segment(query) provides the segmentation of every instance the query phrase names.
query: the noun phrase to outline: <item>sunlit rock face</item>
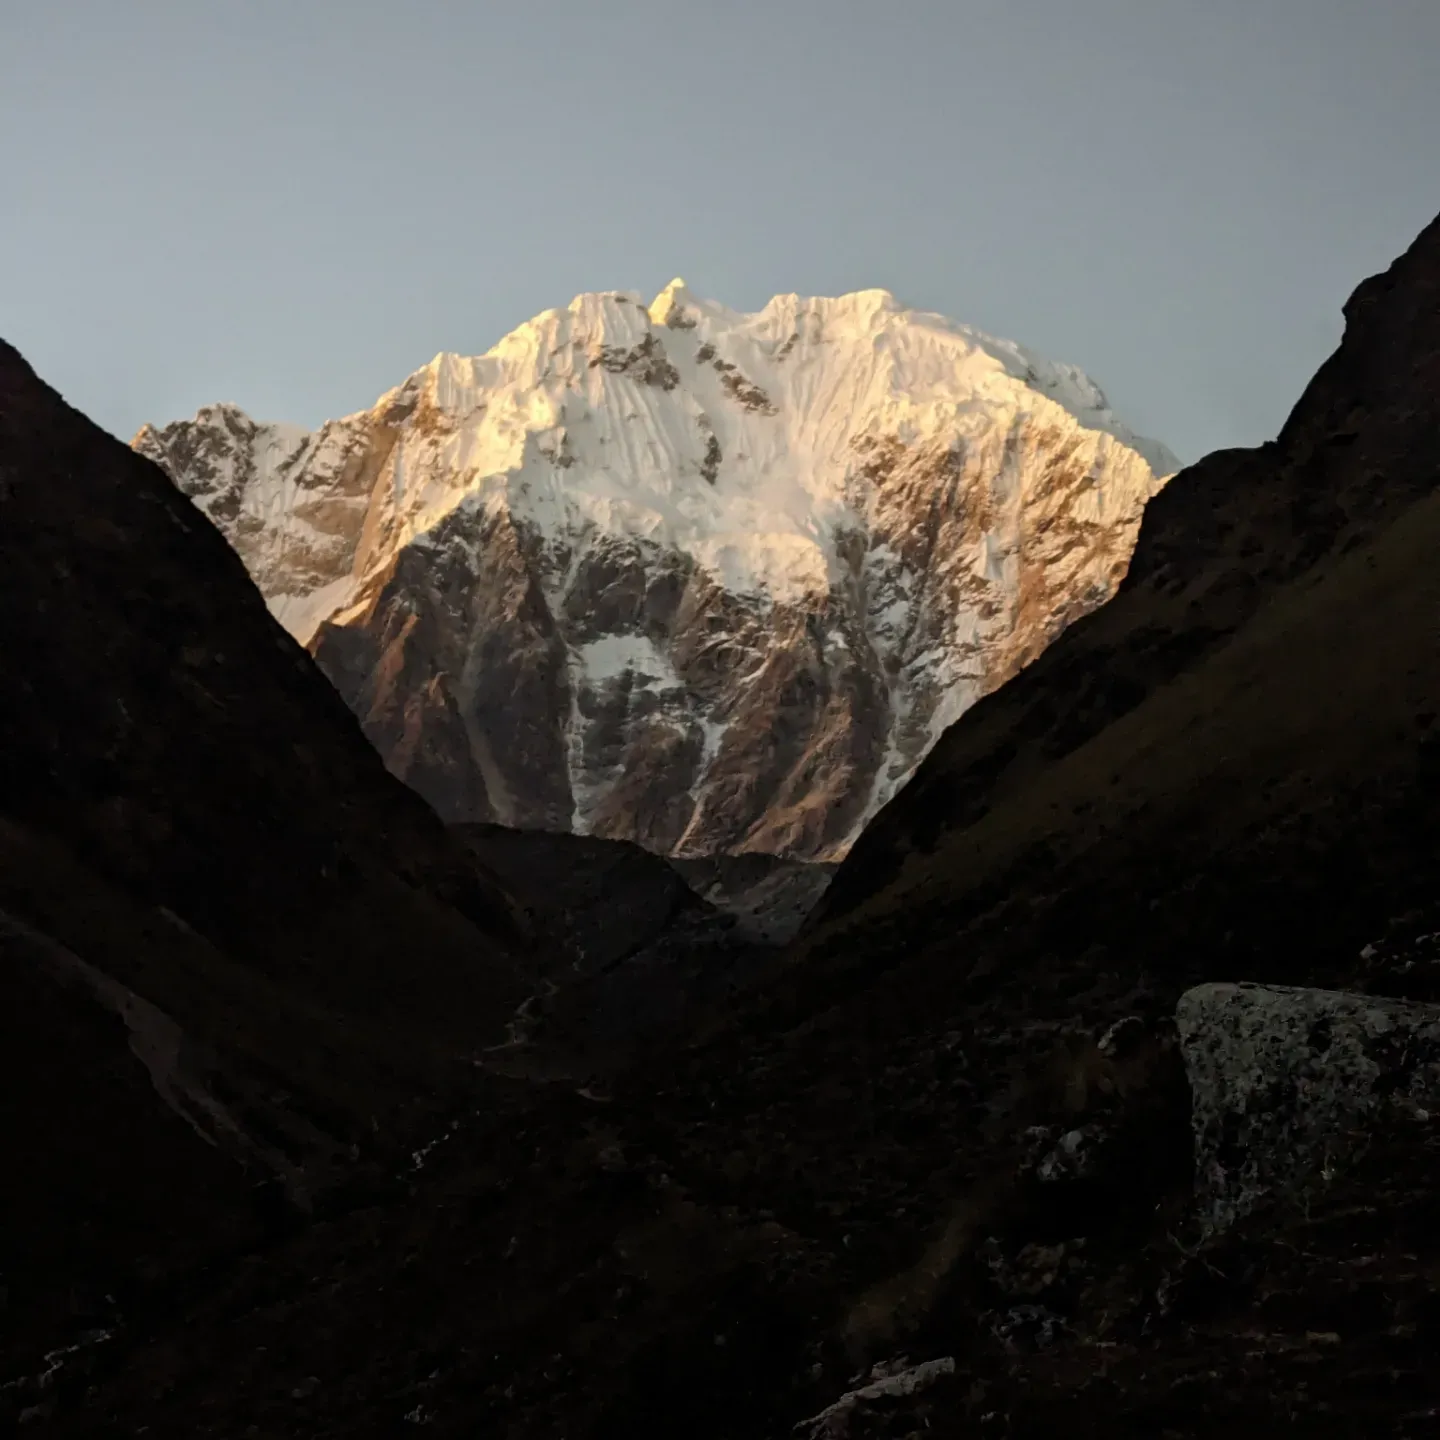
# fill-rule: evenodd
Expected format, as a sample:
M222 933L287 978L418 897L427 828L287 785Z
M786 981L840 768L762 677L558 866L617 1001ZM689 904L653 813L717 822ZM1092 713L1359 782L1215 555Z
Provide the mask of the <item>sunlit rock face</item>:
M312 650L391 767L448 818L598 834L679 856L760 851L833 861L963 710L1035 657L1068 623L1106 600L1125 572L1144 506L1176 464L1165 448L1132 435L1085 374L871 290L828 300L781 296L751 315L697 299L677 280L648 307L637 294L591 294L538 316L477 358L442 354L367 410L310 430L256 422L228 404L135 437L234 544L277 617Z

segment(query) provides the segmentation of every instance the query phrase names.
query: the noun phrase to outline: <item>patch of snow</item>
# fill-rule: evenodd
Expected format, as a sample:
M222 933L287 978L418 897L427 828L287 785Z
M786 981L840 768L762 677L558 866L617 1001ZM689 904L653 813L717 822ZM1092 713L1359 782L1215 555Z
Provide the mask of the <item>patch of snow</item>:
M707 771L719 752L729 723L702 716L698 720L702 733L702 752L699 769L702 774Z
M301 594L273 592L265 597L270 612L283 627L303 643L308 643L323 622L335 615L351 596L354 588L352 578L347 575Z
M670 662L646 636L638 634L613 634L600 637L576 649L575 657L581 672L592 683L601 683L618 678L628 673L648 685L677 685L678 681Z

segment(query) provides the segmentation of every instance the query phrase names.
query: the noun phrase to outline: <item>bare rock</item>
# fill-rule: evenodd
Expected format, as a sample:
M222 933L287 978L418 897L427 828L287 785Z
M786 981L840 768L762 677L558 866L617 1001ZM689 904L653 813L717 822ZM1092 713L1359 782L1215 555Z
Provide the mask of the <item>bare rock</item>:
M949 1356L911 1365L904 1357L894 1362L874 1364L862 1384L846 1393L824 1411L794 1426L794 1433L808 1440L842 1440L851 1434L851 1425L872 1403L916 1394L955 1372L955 1360Z
M1420 1112L1440 1107L1440 1007L1332 991L1247 984L1204 984L1185 993L1177 1008L1177 1025L1192 1090L1198 1194L1209 1225L1225 1229L1271 1191L1291 1192L1327 1175L1334 1160L1359 1144L1387 1105L1404 1104Z

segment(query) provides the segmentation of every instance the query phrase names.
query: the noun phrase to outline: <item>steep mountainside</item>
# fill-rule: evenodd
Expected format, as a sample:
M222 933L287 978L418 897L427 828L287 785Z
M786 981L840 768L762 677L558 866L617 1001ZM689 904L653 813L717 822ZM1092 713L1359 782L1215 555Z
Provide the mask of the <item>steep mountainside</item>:
M754 851L836 859L957 714L1036 656L1065 625L1107 598L1124 572L1142 509L1174 459L1121 426L1086 375L937 316L905 310L882 290L823 300L781 296L753 315L695 299L677 280L647 308L635 294L586 295L523 326L478 359L443 354L367 410L311 432L255 422L228 405L135 437L135 448L158 461L234 543L278 617L315 655L390 766L449 819L598 834L681 856Z
M0 342L0 602L7 613L0 666L0 1066L0 1165L7 1177L0 1206L0 1341L39 1345L147 1272L158 1275L169 1257L251 1233L253 1187L267 1181L281 1211L310 1209L341 1179L376 1164L459 1092L479 1048L504 1039L506 1020L528 990L527 919L507 891L382 764L311 659L273 620L230 547L153 465L93 426L40 381L14 350Z
M1070 630L1040 661L956 724L855 848L811 923L808 949L860 959L873 935L902 916L912 942L919 926L962 967L1005 965L1009 956L1095 943L1097 956L1155 954L1244 975L1347 958L1384 915L1388 891L1404 895L1433 859L1440 629L1431 597L1440 439L1440 226L1432 225L1388 271L1362 284L1347 304L1345 341L1312 381L1275 441L1254 451L1219 452L1177 476L1148 510L1129 573L1111 604ZM1122 929L1108 908L1119 894L1146 896L1144 916ZM986 935L980 953L964 937L972 924Z

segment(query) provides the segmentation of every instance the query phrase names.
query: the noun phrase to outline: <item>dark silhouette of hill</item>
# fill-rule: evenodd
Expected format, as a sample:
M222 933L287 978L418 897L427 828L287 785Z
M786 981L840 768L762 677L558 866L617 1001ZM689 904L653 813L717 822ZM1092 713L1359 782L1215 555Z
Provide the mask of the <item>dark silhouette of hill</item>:
M4 953L0 1148L7 1177L0 1206L1 1326L38 1345L53 1324L87 1316L135 1273L265 1227L257 1206L304 1211L359 1163L360 1168L454 1100L472 1052L503 1035L506 1018L528 990L526 916L497 881L382 764L311 659L273 621L228 544L160 472L65 404L10 347L0 344L0 948Z

